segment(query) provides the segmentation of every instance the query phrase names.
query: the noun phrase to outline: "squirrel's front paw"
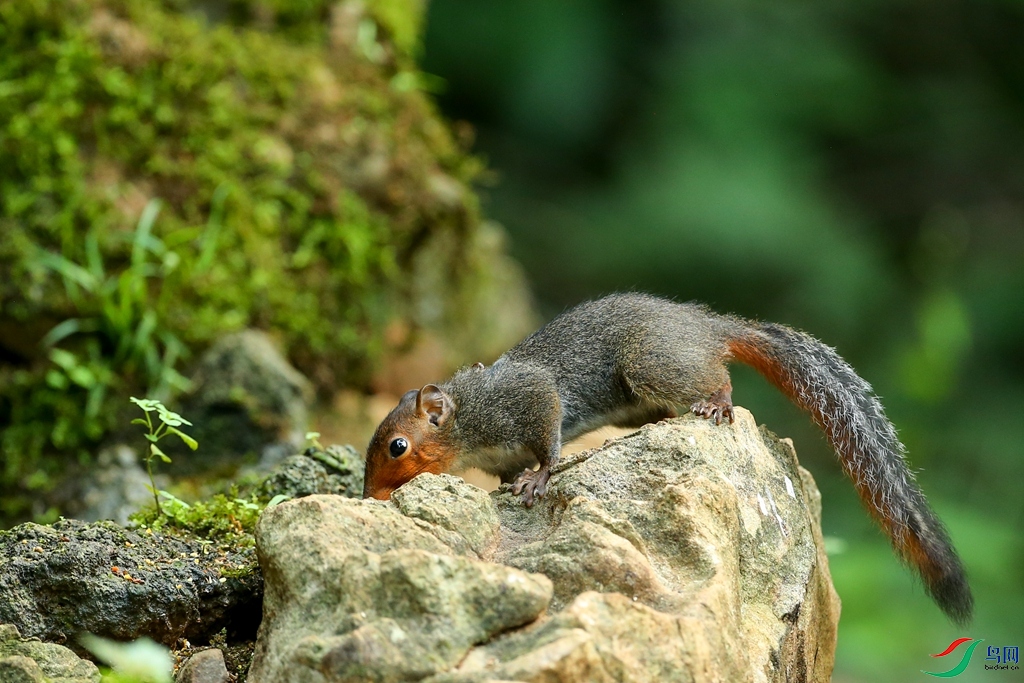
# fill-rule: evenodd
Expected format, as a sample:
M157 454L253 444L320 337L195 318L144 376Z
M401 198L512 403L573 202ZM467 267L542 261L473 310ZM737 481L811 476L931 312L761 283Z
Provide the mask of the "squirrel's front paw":
M527 469L518 475L513 483L512 490L513 495L521 496L526 507L532 507L535 498L543 497L547 489L547 483L550 477L550 470L545 466L536 471Z

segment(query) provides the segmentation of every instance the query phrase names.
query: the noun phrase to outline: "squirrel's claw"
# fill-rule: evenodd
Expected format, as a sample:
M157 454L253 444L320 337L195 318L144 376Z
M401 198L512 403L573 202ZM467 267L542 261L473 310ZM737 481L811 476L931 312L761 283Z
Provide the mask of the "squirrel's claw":
M714 418L716 425L720 425L723 418L728 418L730 425L734 420L733 406L731 398L731 383L725 387L714 394L707 400L699 401L692 404L690 409L694 414L709 419Z
M541 467L539 470L535 471L529 469L525 470L516 477L512 487L512 491L513 495L520 496L527 508L532 507L535 497L539 498L545 495L547 488L547 483L550 477L550 470L546 467Z
M693 404L691 407L691 412L707 419L714 419L717 426L722 423L723 418L727 418L730 424L734 421L733 405L720 405L702 401Z

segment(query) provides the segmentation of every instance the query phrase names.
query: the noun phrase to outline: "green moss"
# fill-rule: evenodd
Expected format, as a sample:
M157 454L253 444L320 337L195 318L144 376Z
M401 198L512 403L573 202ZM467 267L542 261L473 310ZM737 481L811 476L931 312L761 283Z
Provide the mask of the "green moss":
M133 514L130 520L141 528L159 532L173 530L182 531L206 540L238 549L254 547L253 534L256 522L267 502L254 495L244 498L238 497L238 491L234 490L228 494L216 494L205 500L189 504L161 491L164 498L160 509L146 507Z
M222 577L232 579L244 579L258 573L259 567L257 559L254 557L247 563L236 566L226 565L220 568L219 572Z
M364 4L321 1L191 3L184 0L36 0L0 5L0 229L0 425L4 423L0 491L46 488L65 457L84 458L100 437L124 419L120 407L132 391L167 400L183 388L184 359L225 333L250 325L275 330L292 361L324 390L365 381L379 352L385 322L422 292L399 276L430 243L456 245L431 251L432 267L451 278L440 285L453 311L466 310L459 291L478 284L462 276L478 266L462 258L479 225L475 197L464 189L480 166L462 153L422 92L414 62L423 10L419 0L379 0ZM4 495L3 517L24 514L24 497Z

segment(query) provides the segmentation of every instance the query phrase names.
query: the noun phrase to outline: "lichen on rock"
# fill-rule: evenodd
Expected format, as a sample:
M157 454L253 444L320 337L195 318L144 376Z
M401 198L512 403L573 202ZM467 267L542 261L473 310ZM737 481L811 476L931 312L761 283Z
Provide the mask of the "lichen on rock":
M0 622L0 683L99 683L101 676L97 666L90 661L81 659L68 648L52 643L45 643L33 638L23 638L15 626Z
M364 462L362 457L351 445L332 445L323 450L308 448L303 454L289 456L276 465L256 487L257 495L268 501L277 496L296 498L316 494L333 494L355 497L362 496Z

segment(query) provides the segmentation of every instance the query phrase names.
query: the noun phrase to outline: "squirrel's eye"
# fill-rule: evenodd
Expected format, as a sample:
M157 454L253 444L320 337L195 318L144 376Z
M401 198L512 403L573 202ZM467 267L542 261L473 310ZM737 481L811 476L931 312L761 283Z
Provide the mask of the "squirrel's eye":
M406 453L409 447L408 441L405 438L399 437L392 440L389 447L390 453L393 458L397 458Z

